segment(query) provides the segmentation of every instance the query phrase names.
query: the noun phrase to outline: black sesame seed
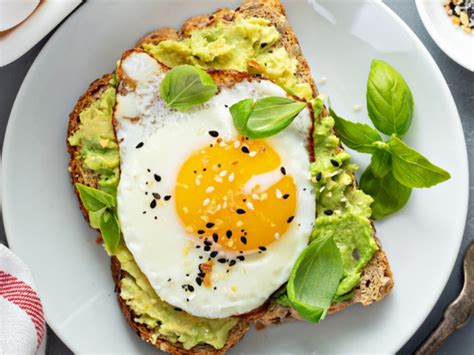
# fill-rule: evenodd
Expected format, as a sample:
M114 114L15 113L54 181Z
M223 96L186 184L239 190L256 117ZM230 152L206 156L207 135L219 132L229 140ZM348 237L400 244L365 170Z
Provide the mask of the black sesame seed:
M246 237L242 236L240 239L243 244L247 244L247 240Z
M206 223L206 228L210 228L214 227L215 224L210 222Z
M214 251L210 253L210 257L213 258L214 258L218 255L218 251Z
M165 195L164 198L165 201L169 201L171 199L171 195Z
M189 302L189 298L186 298L186 302Z
M173 280L170 278L166 281L171 282Z
M340 165L338 161L334 159L332 159L330 160L331 164L335 167L338 167Z
M152 193L152 196L156 199L158 200L161 199L161 195L158 193Z
M212 237L215 243L216 242L217 244L218 240L218 234L217 233L213 233Z
M204 249L203 247L204 251L208 252L209 250L210 252L211 247L210 249L210 246L206 245L205 247L204 245Z
M199 259L203 259L203 256L199 256Z
M291 223L293 221L294 217L295 216L291 216L287 219L287 223Z
M208 132L211 137L218 137L219 135L220 134L216 131L213 130Z
M195 282L196 280L196 282L200 287L202 284L202 279L200 277L196 277Z
M246 146L242 146L241 151L244 153L248 154L250 152L248 147Z
M193 292L194 292L194 287L192 285L188 285L188 291Z
M213 290L216 290L217 288L218 287L213 287Z
M241 255L237 256L237 259L241 261L244 261L245 259L245 257Z
M181 312L183 310L181 308L175 307L174 306L174 310L177 311Z
M286 175L286 169L283 167L281 167L280 170L283 175Z
M230 267L235 265L236 264L236 260L230 260L229 265Z
M224 258L219 258L217 261L220 263L226 263L227 260Z
M260 44L260 48L264 48L266 45L267 47L267 44L269 43L263 42Z
M289 194L285 194L281 197L283 197L283 199L288 199L290 195Z
M226 236L227 238L231 238L232 236L232 231L231 230L227 230L226 232Z
M244 214L247 212L243 209L240 208L236 210L236 213L239 214Z
M191 275L188 273L187 272L186 277L189 277Z
M157 203L155 199L153 199L150 204L150 208L154 209L156 207Z
M156 216L154 216L154 219L157 220L159 218Z
M136 149L138 149L144 146L144 143L143 142L140 142L136 145Z
M316 176L316 180L319 182L320 181L322 177L322 173L320 172L318 172Z
M158 182L162 181L161 180L161 176L157 175L159 174L154 174L154 179Z
M200 278L204 278L205 277L205 273L201 272L199 273L198 274L198 275Z
M212 244L213 243L206 238L204 241L204 244L207 246L211 246Z
M142 211L142 214L146 214L146 211Z
M196 245L196 249L199 249L201 246L200 245Z
M227 108L229 107L227 104L223 105Z
M151 172L151 170L149 169L147 169L147 172Z
M263 246L259 246L258 249L262 251L266 251L267 250L266 247Z
M329 216L333 214L333 211L329 209L328 209L324 211L324 214Z
M203 230L199 230L196 232L200 235L204 234L206 232Z

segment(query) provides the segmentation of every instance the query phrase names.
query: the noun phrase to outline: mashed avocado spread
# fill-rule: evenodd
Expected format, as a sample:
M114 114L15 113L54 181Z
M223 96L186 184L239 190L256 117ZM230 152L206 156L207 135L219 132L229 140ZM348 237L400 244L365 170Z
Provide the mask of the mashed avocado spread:
M246 19L240 18L229 24L219 22L215 26L193 32L190 37L180 41L172 40L161 41L158 45L144 44L143 48L169 67L185 64L189 64L203 68L224 69L230 69L265 75L269 79L273 80L291 94L308 99L313 95L310 85L306 83L298 82L297 73L298 62L296 58L292 57L280 43L281 35L273 25L268 20L260 18L252 18Z
M330 117L322 117L315 113L314 148L316 160L310 168L316 193L317 207L316 227L313 232L312 239L332 235L342 255L344 274L336 294L336 301L350 298L352 289L359 283L361 270L367 265L377 248L370 221L372 198L354 187L354 172L358 167L350 162L350 155L340 149L339 140L333 132L334 120ZM297 82L297 61L279 44L280 34L268 20L256 18L237 20L230 24L217 23L214 27L194 32L190 37L181 41L164 41L157 45L145 44L143 48L165 64L171 67L182 64L192 64L203 68L232 69L263 74L296 96L311 99L312 93L309 84ZM231 330L239 321L233 318L211 319L195 317L177 309L161 300L150 285L146 277L140 270L125 245L121 243L116 254L126 275L122 280L121 296L136 315L135 321L146 325L154 334L154 341L159 335L173 342L180 342L187 350L198 344L209 344L218 349L223 347ZM80 124L78 130L68 138L71 145L80 147L79 157L85 166L98 176L98 188L115 195L119 179L119 153L111 121L115 97L115 81L111 80L109 88L102 93L101 97L80 113Z

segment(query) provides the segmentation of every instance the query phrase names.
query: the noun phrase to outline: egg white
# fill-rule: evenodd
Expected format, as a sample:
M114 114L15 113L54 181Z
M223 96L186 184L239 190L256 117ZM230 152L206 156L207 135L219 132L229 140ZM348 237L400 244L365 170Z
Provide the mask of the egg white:
M222 87L217 95L207 102L184 113L166 107L159 95L159 86L166 70L153 58L144 52L133 52L122 58L119 70L119 83L123 88L127 88L126 81L132 79L137 84L119 92L116 99L115 116L118 124L116 130L120 148L121 166L120 182L117 193L119 218L124 240L139 266L158 295L167 302L193 315L210 318L222 318L251 311L261 305L286 281L298 256L307 245L315 217L315 200L309 180L308 132L311 126L311 116L308 110L303 110L289 127L280 133L266 140L279 154L288 174L292 176L297 187L298 195L294 221L283 236L268 247L266 253L246 255L245 261L237 263L227 274L225 265L215 263L211 276L212 287L197 286L195 282L197 266L208 259L208 253L195 248L195 239L188 235L178 217L173 199L175 184L180 167L188 157L213 140L207 131L216 130L224 137L237 137L228 108L234 103L249 97L257 99L267 96L287 96L281 88L267 80L253 81L244 80L230 88ZM160 203L155 209L150 209L151 195L144 195L149 190L172 196L170 201ZM183 289L184 284L194 285L194 293ZM156 173L162 178L158 183L152 176ZM143 147L137 148L138 143L143 143Z

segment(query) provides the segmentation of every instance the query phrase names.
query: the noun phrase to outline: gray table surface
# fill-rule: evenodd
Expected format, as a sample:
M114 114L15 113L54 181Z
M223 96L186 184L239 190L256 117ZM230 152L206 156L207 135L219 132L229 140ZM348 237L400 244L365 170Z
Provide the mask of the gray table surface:
M419 17L413 0L387 0L386 2L412 29L425 45L439 66L452 92L461 118L467 145L469 157L470 185L470 192L474 192L474 74L458 65L440 50L426 31ZM474 199L471 194L469 205L469 210L463 242L457 261L451 276L439 300L425 321L420 328L400 351L400 354L411 354L434 328L441 318L445 307L455 298L462 288L463 277L462 272L462 256L469 242L474 239ZM2 145L10 111L19 88L29 68L39 52L49 38L50 34L26 54L14 62L0 69L0 145ZM453 334L440 349L438 354L474 354L474 321L471 320L466 326ZM52 331L48 328L47 354L70 354L71 352ZM0 242L6 244L3 222L0 226Z

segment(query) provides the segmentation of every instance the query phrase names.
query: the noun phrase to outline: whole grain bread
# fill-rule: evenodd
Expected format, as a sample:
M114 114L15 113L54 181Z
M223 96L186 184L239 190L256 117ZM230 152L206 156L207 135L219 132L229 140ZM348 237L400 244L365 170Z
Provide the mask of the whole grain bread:
M159 29L143 37L137 44L138 49L145 43L157 44L164 40L171 39L178 40L188 37L193 31L212 26L218 21L231 22L240 17L260 17L268 19L278 30L281 34L281 43L299 62L297 74L300 82L306 82L310 84L314 95L317 96L317 89L306 60L302 54L297 38L287 20L284 8L278 0L246 0L237 10L221 9L210 15L194 17L190 19L177 31L170 28ZM124 273L117 258L111 257L112 273L115 283L120 307L131 328L145 341L149 342L164 351L176 354L192 354L196 353L217 354L223 353L238 342L248 329L250 323L255 323L260 328L292 318L299 319L298 314L291 309L280 305L271 299L258 309L250 313L240 316L238 324L231 330L229 338L222 349L216 349L208 345L200 345L188 350L184 349L179 343L174 343L160 337L152 343L152 332L145 326L135 322L133 312L119 295ZM386 256L381 247L380 243L376 237L379 248L363 271L360 284L355 288L353 297L346 301L334 304L330 309L329 313L337 312L355 303L367 305L380 300L390 291L393 286L392 273ZM93 82L78 101L70 115L67 136L72 135L79 127L79 114L100 96L110 85L111 74L107 74ZM72 182L85 184L92 187L97 187L98 176L85 167L79 157L79 148L71 146L67 141L68 150L71 158L69 167ZM211 74L220 85L229 86L249 76L244 73L215 71ZM89 214L81 203L81 210L87 220ZM325 109L321 115L328 115Z

